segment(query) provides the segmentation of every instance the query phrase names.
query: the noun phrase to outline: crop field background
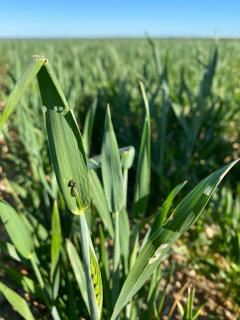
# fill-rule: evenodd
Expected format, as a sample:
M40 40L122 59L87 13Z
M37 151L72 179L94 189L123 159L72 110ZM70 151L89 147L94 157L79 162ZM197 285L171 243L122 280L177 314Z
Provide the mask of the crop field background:
M42 70L29 84L0 132L0 290L0 319L107 319L230 319L240 319L240 167L237 163L213 194L211 194L226 171L218 171L239 158L240 148L240 44L239 40L161 39L146 37L140 39L0 40L0 120L8 106L7 102L19 78L35 54L43 56L49 61L82 135L84 150L88 160L90 188L90 204L85 212L86 221L78 221L78 216L73 214L61 182L61 174L65 169L58 166L65 160L58 158L61 147L68 153L66 168L77 166L83 170L71 148L74 144L66 128L49 116L48 103L58 108L60 114L62 105L54 105L54 87ZM91 272L95 294L91 304L90 298L94 293L88 291L84 246L81 239L88 236L88 229L94 249L90 249ZM213 173L211 187L197 190L192 198L184 198L201 180ZM175 221L177 228L164 241L153 236ZM75 178L70 176L67 187L72 197L82 201ZM145 258L154 243L154 250L145 268L140 265ZM148 270L164 251L164 257L154 270ZM140 286L137 280L145 271L149 274ZM171 218L182 198L186 202L175 211L179 220ZM197 198L200 193L209 199L206 209L202 199ZM202 214L196 222L194 216L196 206ZM123 284L134 273L128 287ZM124 178L121 190L119 171ZM61 138L57 141L53 127ZM171 243L169 250L163 250ZM95 307L101 315L96 315Z

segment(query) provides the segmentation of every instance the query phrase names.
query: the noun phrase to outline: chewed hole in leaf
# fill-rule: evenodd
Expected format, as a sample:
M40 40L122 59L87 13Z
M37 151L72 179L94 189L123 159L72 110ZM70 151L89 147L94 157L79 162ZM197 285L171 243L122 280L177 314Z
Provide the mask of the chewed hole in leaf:
M53 108L55 112L60 113L62 115L66 115L66 114L70 109L68 107L64 108L63 106L54 106Z
M207 196L209 196L210 195L212 191L212 187L208 186L204 191L203 194Z
M149 264L151 264L158 260L162 254L162 252L166 247L167 249L168 244L162 244L156 251L153 256L149 259Z

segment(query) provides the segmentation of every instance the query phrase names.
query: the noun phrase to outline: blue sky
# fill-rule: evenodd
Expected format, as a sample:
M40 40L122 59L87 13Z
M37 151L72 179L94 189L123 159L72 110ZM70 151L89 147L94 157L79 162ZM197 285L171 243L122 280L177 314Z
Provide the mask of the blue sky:
M181 0L150 0L146 1L124 0L97 0L76 1L68 0L48 0L35 1L13 0L0 0L0 37L89 37L120 36L143 36L146 32L153 36L207 36L240 37L240 0Z

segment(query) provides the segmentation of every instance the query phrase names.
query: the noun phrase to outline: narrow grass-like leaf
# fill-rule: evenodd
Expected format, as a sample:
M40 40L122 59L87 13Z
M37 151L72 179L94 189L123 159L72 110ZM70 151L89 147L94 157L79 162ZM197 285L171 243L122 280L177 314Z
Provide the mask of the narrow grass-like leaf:
M120 211L119 218L119 231L120 243L121 255L122 255L124 260L124 264L125 274L129 273L128 272L128 265L129 251L130 231L130 226L129 222L128 215L127 211L124 209Z
M133 165L131 163L135 154L135 150L133 146L128 146L126 147L120 148L118 149L120 156L121 163L122 167L127 166L130 168L129 166ZM94 169L101 168L102 164L102 156L101 154L93 157L88 160L88 168L90 169Z
M120 286L120 261L121 255L120 238L120 234L119 217L122 212L115 212L114 215L114 243L113 262L112 282L112 298L113 306L116 302L119 294Z
M90 246L90 264L92 280L93 282L95 295L98 308L99 315L99 319L100 319L102 314L103 294L102 280L101 273L97 257L96 256L92 242L89 236Z
M137 256L139 249L139 231L138 227L135 227L135 229L133 233L132 239L131 254L129 264L129 269L131 270L134 265L136 261Z
M83 137L82 136L84 148L86 155L89 155L91 144L92 137L92 133L95 116L97 104L97 99L94 99L94 100L91 106L87 112L84 124Z
M53 320L61 320L60 316L56 307L57 306L53 306L51 310L51 314L53 318Z
M217 66L218 58L218 50L217 46L216 46L211 60L207 66L206 67L205 72L201 81L199 89L199 95L198 97L200 106L203 107L203 105L202 105L205 99L211 95L211 93L212 85L213 81Z
M198 101L198 106L195 110L195 113L193 119L191 123L191 131L190 136L192 137L191 142L193 144L195 143L202 124L208 113L206 112L207 100L211 95L213 81L217 66L218 58L218 49L216 46L212 57L210 62L206 66L204 74L200 84L198 98L197 103ZM201 112L199 114L199 110L200 108Z
M112 123L111 118L109 106L108 105L107 109L105 121L105 127L102 148L101 154L102 156L102 173L104 188L105 193L110 212L117 212L121 210L124 205L123 180L120 157L118 149L118 146Z
M100 241L101 257L102 267L104 270L105 276L105 280L109 281L110 271L110 266L109 262L108 253L105 242L107 242L106 241L102 226L100 224Z
M12 306L16 312L20 314L25 320L34 320L34 318L31 312L27 303L22 297L12 290L5 285L1 282L0 283L0 291L4 296L7 300Z
M134 206L133 211L135 216L143 215L145 213L148 203L149 194L150 190L150 182L151 160L150 149L151 139L150 118L149 107L147 98L144 86L142 82L140 82L140 86L143 98L146 111L141 140L140 150L138 160L137 172L135 185L134 198Z
M20 216L10 205L3 201L0 201L0 216L3 222L5 228L11 240L19 253L24 257L28 259L30 259L32 255L34 249L34 245L32 237L27 227L24 223Z
M198 307L196 311L195 311L193 316L191 320L196 320L201 314L202 310L205 306L205 304L203 304L199 307Z
M121 148L119 150L121 161L121 162L123 169L127 169L128 170L132 167L135 155L135 151L134 147L130 146L129 147Z
M158 125L159 129L159 152L158 169L158 173L160 177L162 177L164 172L165 161L166 143L167 132L168 122L169 113L170 105L169 90L168 86L166 82L165 81L162 85L162 102L160 112L160 116Z
M61 226L59 213L58 206L56 201L54 201L53 209L52 214L52 232L51 251L51 280L53 281L55 271L59 258L61 246L62 237L61 234Z
M88 300L91 320L98 320L101 318L102 306L102 285L101 274L91 241L85 215L80 215L79 217L80 233L81 249L82 247L83 265L84 271L88 296Z
M164 258L168 251L171 244L177 240L181 236L183 232L190 228L193 223L199 218L204 209L216 188L228 171L239 161L237 160L216 171L201 181L180 203L176 208L166 224L153 233L141 251L123 286L113 312L111 320L115 320L121 310L133 296L144 284L151 275L155 269Z
M189 129L188 124L184 116L184 110L183 106L180 105L176 103L171 103L171 106L179 123L182 127L187 138L190 139L189 135L190 133L190 127Z
M45 115L49 149L53 166L60 190L70 211L75 214L80 214L88 207L90 200L89 182L88 175L87 163L80 132L73 114L69 107L67 102L55 76L48 62L45 63L38 74L38 79Z
M4 264L0 262L0 266L4 272L18 287L22 287L24 291L28 292L32 294L39 299L43 301L47 301L44 299L46 298L43 292L37 283L36 283L30 278L21 274L13 268L6 264Z
M79 256L75 247L70 240L67 239L66 242L67 253L72 267L73 269L74 275L81 293L83 299L85 303L90 314L88 298L87 291L85 276L81 260L80 260Z
M160 55L159 54L158 49L155 43L151 37L147 35L147 39L149 44L150 44L152 52L153 59L154 65L154 70L156 77L157 84L159 82L160 78L160 63L159 59Z
M135 149L132 147L130 147L124 151L120 154L121 158L122 167L123 171L123 175L124 193L124 208L128 207L127 206L127 202L128 184L128 170L132 167L134 159L135 153Z
M43 289L45 284L44 283L43 279L39 266L39 262L37 257L35 253L34 253L31 258L31 263L35 274L39 284L42 289Z
M12 243L0 241L0 247L1 251L4 251L6 255L7 254L10 257L16 261L20 262L21 260L21 259L15 247Z
M14 110L25 91L26 89L32 81L39 71L44 63L45 63L46 59L38 56L34 56L31 62L26 69L17 82L17 83L8 100L2 115L1 114L0 121L0 130L2 127L6 122L11 114Z
M102 226L100 225L100 250L101 260L100 258L101 264L101 272L103 284L103 294L105 307L105 311L107 308L107 315L108 313L107 319L108 317L109 319L112 308L112 298L111 300L112 295L111 284L109 280L110 278L110 263L108 255L108 250L106 246L107 240L106 242L105 234L104 234Z
M186 184L187 183L185 180L184 182L176 186L169 194L163 204L159 212L154 220L151 230L151 234L153 233L160 227L164 224L167 218L168 213L172 205L174 199Z
M92 198L94 205L102 220L111 237L113 238L114 234L112 220L108 206L102 185L98 177L96 172L93 170L89 171L90 186Z
M193 306L195 294L195 290L191 285L188 289L188 293L187 306L187 319L192 319L193 315Z

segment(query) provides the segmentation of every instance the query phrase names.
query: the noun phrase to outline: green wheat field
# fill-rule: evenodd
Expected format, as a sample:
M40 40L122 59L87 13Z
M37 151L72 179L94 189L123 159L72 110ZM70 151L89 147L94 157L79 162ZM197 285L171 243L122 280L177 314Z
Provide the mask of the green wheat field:
M0 40L0 319L9 320L21 319L32 320L96 320L223 319L240 320L240 166L238 162L240 150L240 40L174 39L157 39L147 37L139 39Z

